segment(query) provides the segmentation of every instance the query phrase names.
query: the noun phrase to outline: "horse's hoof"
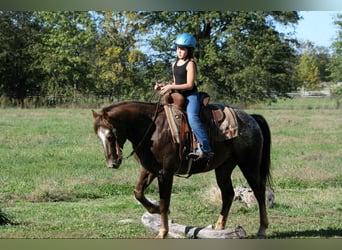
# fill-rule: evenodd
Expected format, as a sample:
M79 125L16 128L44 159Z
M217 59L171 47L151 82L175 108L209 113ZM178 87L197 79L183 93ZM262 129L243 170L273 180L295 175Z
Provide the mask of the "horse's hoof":
M261 233L257 233L256 236L257 239L266 239L266 235Z
M166 235L160 234L159 234L154 238L157 239L165 239L166 237Z

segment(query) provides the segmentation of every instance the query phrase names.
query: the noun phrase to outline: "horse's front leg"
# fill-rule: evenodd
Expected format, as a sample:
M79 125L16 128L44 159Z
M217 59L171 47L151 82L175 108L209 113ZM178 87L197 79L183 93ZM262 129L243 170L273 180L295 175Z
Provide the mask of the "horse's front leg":
M234 191L230 177L231 172L231 168L227 168L227 166L222 166L216 169L215 170L216 180L219 187L221 191L222 201L222 205L221 212L216 223L215 229L218 230L222 230L225 228L230 208L232 204L234 196Z
M142 166L140 168L140 175L139 180L134 190L134 194L136 199L146 208L149 213L160 213L160 209L158 205L152 203L146 198L144 194L144 190L150 185L155 178L156 177L155 175L151 173Z
M172 186L173 182L173 175L174 174L162 172L158 177L159 191L160 200L160 204L161 226L159 233L157 237L158 238L164 239L167 235L169 231L168 220L169 209L170 203Z

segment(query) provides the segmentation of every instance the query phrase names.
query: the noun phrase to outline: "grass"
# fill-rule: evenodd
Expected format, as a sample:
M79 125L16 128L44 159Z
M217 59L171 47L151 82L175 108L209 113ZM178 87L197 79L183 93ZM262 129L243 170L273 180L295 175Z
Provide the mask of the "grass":
M39 109L35 110L1 109L0 114L0 186L0 215L4 218L9 218L11 222L0 226L0 238L152 238L156 235L143 227L140 219L145 210L133 197L133 189L138 177L138 165L132 157L124 161L119 170L108 170L105 166L103 153L100 142L93 133L91 111L86 109ZM268 209L270 223L268 238L342 238L342 200L341 196L342 134L342 110L335 107L334 100L314 98L316 99L298 99L282 101L271 106L256 106L246 110L251 113L259 113L265 116L270 126L272 134L272 163L273 187L275 191L275 205ZM215 223L220 209L220 203L210 198L210 190L216 186L213 172L193 176L189 179L175 178L170 217L177 223L196 226L204 226ZM257 207L247 208L235 201L232 206L227 227L243 226L250 238L257 232L259 219ZM234 185L248 185L237 168L232 175ZM158 188L154 182L146 193L149 198L158 199ZM123 155L129 155L131 148L127 142Z

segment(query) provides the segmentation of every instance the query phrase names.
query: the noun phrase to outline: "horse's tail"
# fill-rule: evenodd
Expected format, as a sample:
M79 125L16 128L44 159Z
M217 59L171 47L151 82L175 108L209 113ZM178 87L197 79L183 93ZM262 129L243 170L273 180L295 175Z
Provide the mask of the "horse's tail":
M270 170L271 166L271 157L270 159L271 153L271 134L269 126L267 122L263 116L258 114L252 114L252 117L256 120L258 124L261 129L264 139L263 143L263 147L261 165L260 172L262 180L266 182L271 182L271 174Z

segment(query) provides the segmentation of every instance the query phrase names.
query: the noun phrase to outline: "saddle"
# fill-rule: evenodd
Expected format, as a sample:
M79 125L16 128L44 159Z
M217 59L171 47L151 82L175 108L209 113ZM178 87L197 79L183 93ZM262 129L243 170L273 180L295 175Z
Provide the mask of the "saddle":
M204 125L208 133L209 139L211 143L233 139L239 135L237 122L235 112L231 107L221 104L209 104L209 100L210 98L208 94L204 92L200 92L199 95L202 102L200 113L200 118ZM185 105L184 97L180 94L175 92L167 94L163 97L162 102L174 143L179 144L179 155L180 159L184 159L183 156L198 148L198 143L188 123L186 112L184 111Z

